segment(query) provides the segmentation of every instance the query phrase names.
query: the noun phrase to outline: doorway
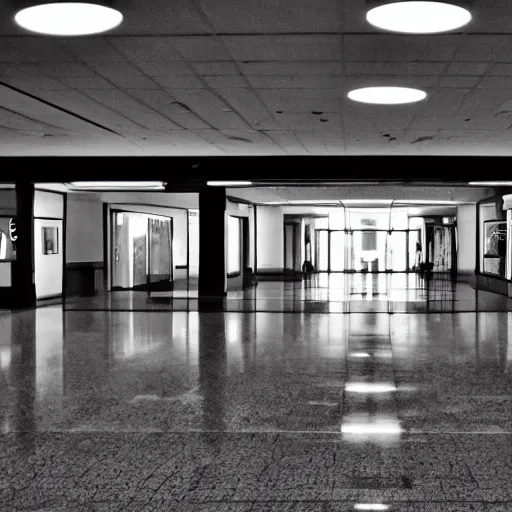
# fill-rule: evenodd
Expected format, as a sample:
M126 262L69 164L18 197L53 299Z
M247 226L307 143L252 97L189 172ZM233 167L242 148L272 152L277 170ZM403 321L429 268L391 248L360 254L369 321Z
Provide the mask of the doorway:
M113 211L111 216L112 236L112 258L111 263L112 289L157 290L172 290L173 278L173 264L172 245L173 231L172 218L142 213L118 211Z

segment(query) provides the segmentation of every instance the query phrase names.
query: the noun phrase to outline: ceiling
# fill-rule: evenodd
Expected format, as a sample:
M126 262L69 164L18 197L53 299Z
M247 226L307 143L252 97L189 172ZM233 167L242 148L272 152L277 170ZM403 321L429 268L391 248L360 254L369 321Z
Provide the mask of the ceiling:
M506 0L476 0L471 8L475 18L465 33L428 36L405 36L379 32L364 22L365 2L361 0L218 0L211 2L197 0L151 1L120 0L119 6L125 15L125 23L104 37L78 38L29 37L14 25L6 3L0 4L0 155L177 155L182 156L289 155L511 155L512 146L512 5ZM412 85L428 91L428 100L414 105L393 107L355 104L345 98L348 90L358 85Z

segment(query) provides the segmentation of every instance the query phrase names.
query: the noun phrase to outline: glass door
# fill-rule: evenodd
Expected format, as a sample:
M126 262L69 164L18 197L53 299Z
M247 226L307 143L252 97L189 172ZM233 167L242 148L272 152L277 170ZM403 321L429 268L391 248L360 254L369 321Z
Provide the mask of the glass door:
M149 283L154 283L164 281L168 282L173 280L172 272L173 264L172 265L171 219L150 218L148 220L149 245L148 246L149 250L148 259L149 264L148 275L148 279Z
M345 238L349 236L343 231L329 231L330 262L330 266L329 271L334 272L339 272L345 270Z

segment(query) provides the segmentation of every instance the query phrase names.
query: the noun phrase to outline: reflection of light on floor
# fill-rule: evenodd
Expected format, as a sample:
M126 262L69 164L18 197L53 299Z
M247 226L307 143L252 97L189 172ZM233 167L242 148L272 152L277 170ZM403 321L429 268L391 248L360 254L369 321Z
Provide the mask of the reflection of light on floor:
M11 351L9 347L5 348L0 349L0 369L5 370L9 369L11 360Z
M359 434L363 435L368 434L398 434L402 432L402 430L397 421L393 421L376 421L373 423L357 423L343 424L341 427L341 432L345 434Z
M347 383L345 386L345 390L348 392L363 393L384 393L389 392L396 391L396 387L392 384L378 383Z
M371 504L355 504L354 507L355 510L366 510L373 511L388 510L390 506L383 504L378 503L375 503Z
M360 358L366 358L370 357L370 354L366 352L354 352L350 354L351 357Z

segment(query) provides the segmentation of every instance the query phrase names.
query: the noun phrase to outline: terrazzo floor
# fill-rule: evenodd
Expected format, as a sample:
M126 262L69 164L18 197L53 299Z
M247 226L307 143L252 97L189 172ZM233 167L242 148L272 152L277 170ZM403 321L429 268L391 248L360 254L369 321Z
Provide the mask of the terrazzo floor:
M432 280L424 280L416 273L369 274L320 273L309 280L284 282L260 281L257 285L241 290L228 291L227 297L215 308L220 311L233 312L339 313L364 313L368 312L407 313L468 312L480 311L485 312L512 311L512 300L506 296L472 288L469 283L452 281L448 274L434 274ZM115 311L203 311L198 299L197 285L187 289L154 292L128 291L117 291L92 297L68 297L63 305L66 310Z
M385 313L327 314L152 312L102 311L63 311L62 307L51 306L28 311L0 314L0 510L79 511L126 511L257 512L284 511L325 512L363 510L512 512L512 312L390 314Z

